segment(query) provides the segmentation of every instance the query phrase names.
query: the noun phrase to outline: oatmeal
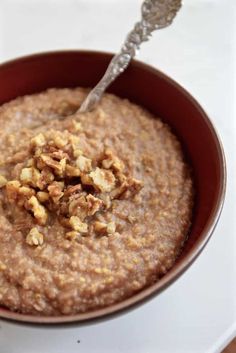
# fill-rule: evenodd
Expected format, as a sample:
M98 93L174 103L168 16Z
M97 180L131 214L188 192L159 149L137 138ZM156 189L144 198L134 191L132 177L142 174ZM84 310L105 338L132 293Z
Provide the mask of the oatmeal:
M0 158L0 305L16 311L38 315L55 315L80 313L107 306L125 299L158 280L172 267L180 253L190 225L192 208L192 182L189 168L185 163L180 144L165 124L138 106L107 93L94 111L82 114L75 113L88 91L81 89L51 89L42 93L17 99L0 107L0 138L2 150Z

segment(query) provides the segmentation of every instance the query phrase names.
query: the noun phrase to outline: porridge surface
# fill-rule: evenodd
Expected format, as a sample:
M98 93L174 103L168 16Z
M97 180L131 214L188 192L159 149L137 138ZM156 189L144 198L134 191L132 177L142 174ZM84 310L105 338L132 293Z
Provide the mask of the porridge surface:
M190 225L192 206L192 182L189 169L184 160L180 144L167 126L140 107L107 93L94 112L82 114L74 113L88 91L80 89L51 89L43 93L17 99L0 107L0 140L1 144L0 167L0 304L16 311L38 315L55 315L85 312L121 301L161 278L173 265L180 252Z

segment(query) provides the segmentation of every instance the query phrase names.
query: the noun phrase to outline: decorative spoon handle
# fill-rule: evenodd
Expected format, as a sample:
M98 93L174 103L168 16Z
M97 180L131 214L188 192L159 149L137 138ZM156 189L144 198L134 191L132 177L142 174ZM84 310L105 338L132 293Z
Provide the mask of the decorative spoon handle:
M79 112L84 112L92 110L102 97L102 95L106 89L127 67L139 48L141 43L149 40L152 32L157 29L161 29L170 25L181 6L181 0L144 0L141 11L142 16L141 21L137 22L132 30L128 35L119 53L113 57L103 77L98 83L90 92L80 107Z

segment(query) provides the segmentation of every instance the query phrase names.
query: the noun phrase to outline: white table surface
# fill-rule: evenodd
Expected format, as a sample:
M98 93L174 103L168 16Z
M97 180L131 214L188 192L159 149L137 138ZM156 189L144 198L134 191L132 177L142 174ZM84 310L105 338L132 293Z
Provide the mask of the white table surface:
M207 111L214 122L223 141L228 165L228 180L226 200L221 219L211 240L202 254L186 273L175 283L163 293L143 306L117 318L98 324L64 328L31 328L0 321L0 353L42 353L86 352L183 353L219 353L236 334L236 217L235 194L236 158L232 155L236 152L235 87L236 28L234 28L236 8L235 0L185 0L185 4L172 27L154 34L150 42L143 45L138 59L151 64L170 75L191 92ZM85 48L110 51L116 51L127 32L138 18L140 1L135 0L0 0L0 61L35 52L66 48Z

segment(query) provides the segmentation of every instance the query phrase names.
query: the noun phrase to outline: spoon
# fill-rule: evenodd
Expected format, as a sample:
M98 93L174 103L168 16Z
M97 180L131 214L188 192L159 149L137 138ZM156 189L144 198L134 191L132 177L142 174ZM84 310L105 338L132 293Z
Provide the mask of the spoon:
M141 43L149 40L152 32L157 29L165 28L171 24L181 6L181 0L145 0L142 5L141 12L141 21L137 22L132 30L128 35L119 53L113 57L103 77L98 83L90 92L83 102L78 111L82 113L89 111L91 111L100 100L105 90L127 67L139 48Z

